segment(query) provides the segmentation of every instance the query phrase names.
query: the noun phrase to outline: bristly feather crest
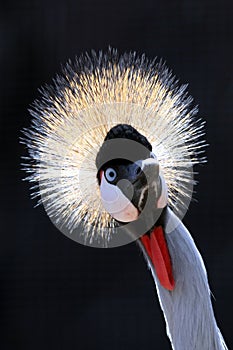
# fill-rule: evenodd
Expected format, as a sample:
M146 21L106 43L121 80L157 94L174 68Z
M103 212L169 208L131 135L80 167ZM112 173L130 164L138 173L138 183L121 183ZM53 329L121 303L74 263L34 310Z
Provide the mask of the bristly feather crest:
M92 51L90 55L86 54L75 60L73 65L70 60L63 68L61 75L57 75L52 84L41 89L41 99L35 101L30 112L33 118L31 128L23 130L24 136L21 141L28 147L28 154L23 165L29 175L26 179L33 183L33 197L41 197L49 215L57 220L58 224L65 224L71 232L82 222L86 239L92 240L99 237L109 240L117 224L102 207L96 175L97 170L95 164L96 155L109 129L117 124L123 123L130 124L147 137L151 144L161 166L168 187L170 207L178 211L183 198L190 196L188 184L195 183L188 170L192 165L206 161L204 157L200 157L206 142L201 139L204 124L200 119L196 119L197 107L191 108L192 98L187 94L185 85L178 87L178 82L162 61L150 60L143 55L139 57L135 52L118 55L117 50L109 48L106 53Z

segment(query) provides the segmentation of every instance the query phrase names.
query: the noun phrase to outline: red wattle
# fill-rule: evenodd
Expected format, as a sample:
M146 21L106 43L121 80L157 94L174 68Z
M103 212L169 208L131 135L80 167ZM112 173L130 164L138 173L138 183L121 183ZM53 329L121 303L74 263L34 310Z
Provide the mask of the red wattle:
M162 226L156 227L151 233L149 238L148 234L143 236L142 235L141 240L147 252L147 253L151 260L155 269L157 276L161 285L165 288L171 291L175 288L175 283L172 271L172 265L170 256L163 230Z

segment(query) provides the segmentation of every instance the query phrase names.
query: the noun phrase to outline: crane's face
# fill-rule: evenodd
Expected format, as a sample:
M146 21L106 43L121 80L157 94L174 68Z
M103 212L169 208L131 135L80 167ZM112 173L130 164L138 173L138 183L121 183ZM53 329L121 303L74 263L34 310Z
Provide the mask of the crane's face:
M120 222L129 222L137 220L145 205L148 200L148 194L150 189L150 201L152 204L152 209L160 208L165 206L167 201L166 194L163 190L163 182L159 173L159 165L157 160L152 154L151 158L134 162L129 161L122 159L117 159L107 162L99 171L97 176L99 183L102 202L105 209L115 219Z

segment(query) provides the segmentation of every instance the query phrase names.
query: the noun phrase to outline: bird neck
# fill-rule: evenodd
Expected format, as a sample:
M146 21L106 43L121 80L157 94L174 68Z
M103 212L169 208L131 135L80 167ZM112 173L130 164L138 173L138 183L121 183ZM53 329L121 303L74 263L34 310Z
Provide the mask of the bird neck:
M161 306L163 310L167 326L167 332L174 350L197 350L201 349L222 350L227 348L216 323L210 297L210 291L205 267L201 256L191 236L188 231L182 223L169 208L166 208L161 218L164 229L165 237L171 258L174 280L175 278L175 286L174 290L170 291L162 287L154 270L152 272L158 293Z

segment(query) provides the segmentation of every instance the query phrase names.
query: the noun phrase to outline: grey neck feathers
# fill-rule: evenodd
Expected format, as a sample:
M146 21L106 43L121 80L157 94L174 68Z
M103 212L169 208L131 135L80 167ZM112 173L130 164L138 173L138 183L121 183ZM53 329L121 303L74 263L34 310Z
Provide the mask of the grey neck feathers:
M161 307L164 313L167 329L167 333L171 341L173 350L220 350L227 349L225 343L216 323L210 297L210 291L205 267L201 256L191 236L188 231L182 223L173 213L170 209L166 209L165 218L165 235L172 262L174 276L176 285L174 291L169 291L162 287L157 279L153 266L144 249L140 241L138 243L144 254L152 273L156 286ZM175 228L171 231L171 225L176 222Z

